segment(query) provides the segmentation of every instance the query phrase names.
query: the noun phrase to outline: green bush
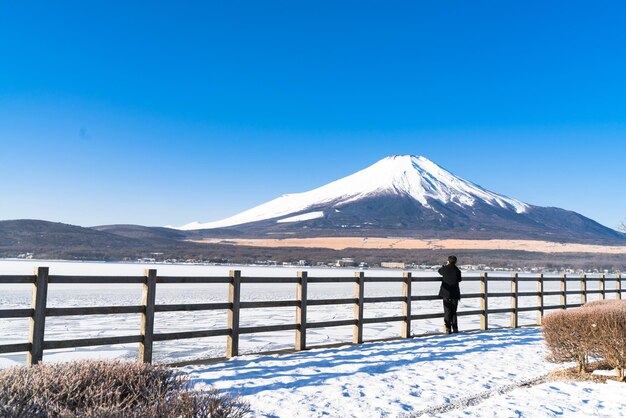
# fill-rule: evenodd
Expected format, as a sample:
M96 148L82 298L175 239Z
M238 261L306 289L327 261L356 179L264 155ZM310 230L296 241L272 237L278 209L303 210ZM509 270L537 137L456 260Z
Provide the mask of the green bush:
M0 417L31 417L35 418L70 417L144 417L148 418L191 417L239 418L247 415L249 411L248 405L226 394L221 394L215 389L200 392L192 389L186 376L166 367L118 361L80 361L60 364L44 364L31 367L20 366L0 371Z

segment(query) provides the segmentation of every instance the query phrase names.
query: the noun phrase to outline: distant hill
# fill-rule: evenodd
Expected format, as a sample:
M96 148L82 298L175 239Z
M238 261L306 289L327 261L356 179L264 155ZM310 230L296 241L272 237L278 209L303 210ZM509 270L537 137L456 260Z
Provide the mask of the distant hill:
M125 224L117 224L115 225L106 225L91 227L94 230L129 238L143 240L147 239L178 240L183 240L190 234L173 229L161 227L149 227L137 225Z
M178 239L182 232L158 227L154 228L130 225L102 226L95 229L38 220L0 221L0 258L12 258L29 253L38 259L93 260L133 260L146 257L158 260L188 260L227 263L250 263L269 260L295 262L303 259L312 264L319 262L330 263L345 256L374 265L383 261L415 262L423 264L438 264L447 257L449 250L432 250L372 249L350 248L339 250L324 248L270 248L221 244L199 244ZM485 264L497 267L509 267L583 268L587 269L598 268L614 270L622 269L626 262L624 255L606 254L552 254L522 251L490 250L459 250L455 252L465 264Z

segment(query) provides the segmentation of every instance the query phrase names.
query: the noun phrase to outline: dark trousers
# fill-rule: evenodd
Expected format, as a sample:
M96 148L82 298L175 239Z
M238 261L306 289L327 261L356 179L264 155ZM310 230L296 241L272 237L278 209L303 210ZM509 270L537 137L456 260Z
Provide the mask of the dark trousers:
M459 299L443 299L444 315L444 322L446 330L448 331L458 332L457 311Z

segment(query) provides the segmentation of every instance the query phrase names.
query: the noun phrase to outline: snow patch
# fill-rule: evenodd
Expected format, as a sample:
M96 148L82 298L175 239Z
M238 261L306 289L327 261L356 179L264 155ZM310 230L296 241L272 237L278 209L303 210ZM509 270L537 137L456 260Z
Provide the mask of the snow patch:
M296 222L316 219L321 218L325 215L323 211L314 211L316 212L311 212L282 219L275 221L278 223L283 223Z

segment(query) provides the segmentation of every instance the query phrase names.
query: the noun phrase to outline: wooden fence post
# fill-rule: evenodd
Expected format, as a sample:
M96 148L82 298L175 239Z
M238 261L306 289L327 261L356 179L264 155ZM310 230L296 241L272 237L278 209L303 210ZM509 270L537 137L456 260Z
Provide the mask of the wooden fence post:
M228 311L228 325L230 332L227 338L227 348L226 357L230 358L238 355L239 337L240 300L241 271L237 270L231 270L230 273L229 296L229 302L232 306Z
M605 286L605 274L600 274L599 279L599 284L600 296L602 300L606 299Z
M587 278L586 274L582 274L581 277L581 304L583 304L587 303L587 285L586 278Z
M354 309L354 319L357 321L353 328L353 344L359 344L363 343L363 328L364 306L364 272L355 272L355 279L354 296L355 300Z
M567 308L567 293L566 295L567 287L567 275L565 274L561 274L560 279L560 304L563 310Z
M402 309L404 318L402 325L402 338L410 338L411 334L411 306L412 284L412 276L411 272L403 272L403 285L402 289L404 301L403 299Z
M482 312L480 316L480 330L488 330L488 275L485 271L481 273L480 287L480 291L482 295L480 302L480 309Z
M157 269L146 269L142 293L142 304L144 310L141 315L141 334L143 338L139 345L139 361L143 363L152 363L153 351L153 343L155 308Z
M544 289L543 274L539 274L537 281L537 289L538 297L537 301L538 305L537 321L537 325L542 325L542 320L544 312Z
M45 325L47 298L47 294L49 271L49 267L40 267L35 270L36 278L32 288L32 295L31 306L33 313L29 320L29 337L30 349L27 354L27 365L30 366L37 364L42 361L44 340Z
M297 298L298 304L296 308L296 323L298 327L296 330L295 349L299 351L306 349L306 336L307 314L307 301L308 275L306 271L298 272L298 276L299 280L297 286Z
M513 295L511 298L511 308L514 310L511 314L511 328L519 328L518 315L518 273L513 273L511 277L511 292Z
M616 295L616 299L622 299L621 295L622 291L621 280L621 274L618 274L616 277L616 291L617 289Z

